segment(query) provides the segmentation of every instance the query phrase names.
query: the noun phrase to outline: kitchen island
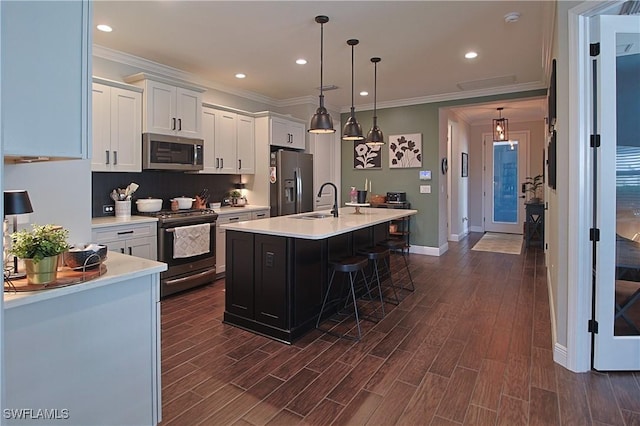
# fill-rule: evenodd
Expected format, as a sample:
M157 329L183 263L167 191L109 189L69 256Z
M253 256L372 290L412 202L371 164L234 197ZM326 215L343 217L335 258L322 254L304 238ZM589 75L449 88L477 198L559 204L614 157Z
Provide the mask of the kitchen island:
M81 283L38 291L13 293L9 291L4 293L5 409L3 424L34 424L34 416L45 424L135 424L156 425L161 419L160 344L160 305L159 274L166 269L166 264L110 251L105 262L106 270L101 276Z
M285 342L291 343L314 327L328 283L328 265L330 260L353 255L360 248L371 246L389 237L389 221L417 214L417 210L360 208L360 214L356 214L353 207L339 208L339 217L335 218L328 212L314 212L222 225L226 230L226 293L224 322Z

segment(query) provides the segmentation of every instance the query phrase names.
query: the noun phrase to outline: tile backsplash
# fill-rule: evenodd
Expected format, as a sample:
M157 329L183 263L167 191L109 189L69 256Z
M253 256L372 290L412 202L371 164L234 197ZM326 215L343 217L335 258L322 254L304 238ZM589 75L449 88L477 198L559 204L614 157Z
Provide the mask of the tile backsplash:
M209 191L209 202L217 202L228 196L229 192L234 189L234 184L240 182L241 175L227 175L197 174L178 172L156 171L145 171L138 173L92 172L92 217L98 217L105 216L101 208L105 205L113 205L114 203L110 196L112 190L118 188L124 188L133 181L140 186L133 196L133 214L135 214L135 199L151 197L163 199L163 209L170 209L170 198L182 196L194 196L199 193L206 187Z

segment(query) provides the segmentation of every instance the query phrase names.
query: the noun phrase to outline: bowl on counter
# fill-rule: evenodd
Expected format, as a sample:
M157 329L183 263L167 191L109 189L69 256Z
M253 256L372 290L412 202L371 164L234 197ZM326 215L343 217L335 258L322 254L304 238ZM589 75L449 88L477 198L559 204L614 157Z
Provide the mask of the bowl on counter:
M190 197L176 197L171 200L173 201L177 201L179 210L180 209L191 209L194 201L195 201L195 199Z
M73 269L87 268L96 266L102 263L107 257L107 245L90 243L92 244L87 244L75 245L69 248L69 250L63 253L63 261L66 266Z
M371 195L370 202L374 204L381 204L386 203L386 196L382 195Z
M136 204L137 210L140 212L156 212L162 210L162 204L163 200L154 198L148 198L144 199L137 199Z
M209 208L212 209L220 209L221 207L221 202L211 202L213 203L209 203Z

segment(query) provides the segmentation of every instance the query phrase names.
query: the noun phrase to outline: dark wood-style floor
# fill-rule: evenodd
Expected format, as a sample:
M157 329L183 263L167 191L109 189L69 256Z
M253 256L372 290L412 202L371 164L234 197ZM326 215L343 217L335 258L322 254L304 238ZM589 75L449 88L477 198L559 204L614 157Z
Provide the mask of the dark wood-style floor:
M163 425L259 425L320 424L357 425L640 425L640 373L572 373L553 362L546 275L542 250L530 248L518 256L470 250L482 234L473 234L459 243L450 243L450 250L441 257L410 255L410 265L417 287L415 293L402 292L403 300L398 306L386 304L387 316L377 324L364 322L365 337L358 343L335 338L315 330L293 345L287 345L223 324L224 280L162 301L162 375Z

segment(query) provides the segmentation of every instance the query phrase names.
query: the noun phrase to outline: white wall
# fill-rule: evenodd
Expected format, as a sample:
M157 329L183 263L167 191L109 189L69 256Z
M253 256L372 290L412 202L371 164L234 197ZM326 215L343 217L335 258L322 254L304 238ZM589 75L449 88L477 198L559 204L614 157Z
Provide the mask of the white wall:
M33 224L55 224L60 225L69 230L69 240L70 244L91 242L91 173L90 160L67 160L65 161L54 161L26 164L4 164L4 189L24 189L28 191L34 212L30 214L19 217L19 227L29 227Z
M449 170L451 182L451 190L450 194L451 206L449 229L452 240L457 241L463 238L469 231L469 186L472 179L471 174L471 166L469 166L469 177L463 178L461 175L462 161L461 157L463 152L469 154L470 140L470 128L466 122L461 119L454 113L449 113L449 120L452 127L451 138L452 136L451 157L449 160Z

